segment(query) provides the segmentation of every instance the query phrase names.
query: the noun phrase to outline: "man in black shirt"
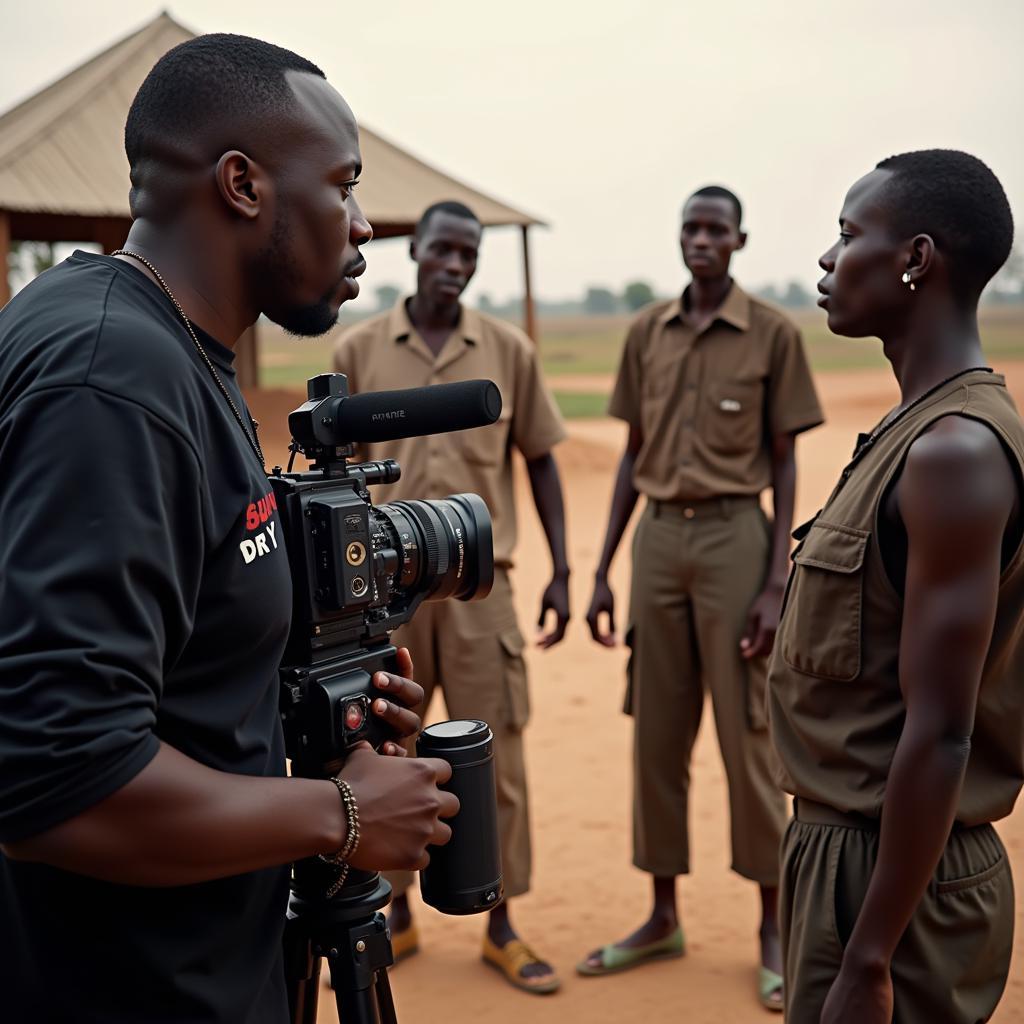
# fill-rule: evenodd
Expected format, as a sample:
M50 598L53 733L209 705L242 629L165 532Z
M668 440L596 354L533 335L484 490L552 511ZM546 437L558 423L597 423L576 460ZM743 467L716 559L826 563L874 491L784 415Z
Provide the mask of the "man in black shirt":
M348 831L338 790L331 781L286 778L276 671L289 629L291 589L280 526L255 432L232 370L232 345L262 311L297 334L320 334L333 323L364 265L357 248L373 234L351 193L359 172L358 132L351 111L315 66L288 51L242 36L204 36L177 47L158 62L135 98L126 128L134 223L122 257L78 253L22 291L0 314L0 1015L4 1021L284 1022L287 1016L280 951L290 860L341 849ZM353 752L343 772L360 810L361 840L350 863L366 870L422 868L426 844L446 841L457 802L436 788L448 771L442 762L379 756L367 747ZM419 686L400 676L378 674L374 681L386 694L373 708L405 735L415 730Z

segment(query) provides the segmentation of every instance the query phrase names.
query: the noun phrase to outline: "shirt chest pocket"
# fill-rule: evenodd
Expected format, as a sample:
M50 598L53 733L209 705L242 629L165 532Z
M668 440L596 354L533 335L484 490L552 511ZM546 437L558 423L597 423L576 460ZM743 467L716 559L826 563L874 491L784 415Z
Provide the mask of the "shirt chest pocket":
M860 674L861 663L864 560L870 532L817 520L792 558L795 564L778 639L781 655L790 667L808 675L840 681L852 681Z
M511 423L511 410L506 406L496 422L482 427L458 432L452 436L461 455L468 463L481 466L496 466L503 463L508 448Z
M760 447L763 440L763 418L764 384L760 378L723 381L710 381L705 390L703 435L709 447L716 451L732 454L751 451Z

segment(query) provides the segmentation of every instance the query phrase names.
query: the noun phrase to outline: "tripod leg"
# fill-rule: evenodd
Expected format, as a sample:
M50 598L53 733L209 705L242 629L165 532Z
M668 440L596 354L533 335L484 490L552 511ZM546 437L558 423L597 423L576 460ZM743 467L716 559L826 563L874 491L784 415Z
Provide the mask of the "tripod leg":
M315 1024L321 959L327 958L340 1024L398 1024L385 970L394 960L385 918L379 911L390 898L390 886L376 874L354 873L339 893L326 900L320 895L323 880L316 877L318 862L298 862L295 866L292 897L285 928L285 964L291 1024ZM309 880L308 875L313 875L313 881L305 887L317 895L312 899L299 894L300 887Z
M302 923L297 918L291 917L286 922L284 940L284 960L286 983L289 1006L289 1019L292 1024L316 1024L318 1004L318 989L321 970L320 952L314 952L311 941Z
M345 989L340 977L345 972L339 971L336 975L332 970L332 979L340 1024L395 1024L393 1002L390 1007L391 1017L383 1016L377 998L378 993L376 986L359 989ZM337 959L330 960L332 968Z
M387 968L381 968L377 973L375 981L375 988L380 1016L381 1024L397 1024L397 1017L392 995Z
M341 1024L397 1024L386 968L394 961L385 919L382 914L376 913L372 917L350 925L337 936L338 940L327 954Z

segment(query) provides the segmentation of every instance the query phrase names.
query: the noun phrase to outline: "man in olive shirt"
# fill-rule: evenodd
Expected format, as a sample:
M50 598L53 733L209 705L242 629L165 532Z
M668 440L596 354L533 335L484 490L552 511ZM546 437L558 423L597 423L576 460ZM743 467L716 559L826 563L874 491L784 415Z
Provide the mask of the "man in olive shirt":
M396 458L403 469L400 483L379 491L380 501L435 497L473 491L485 500L494 520L495 583L488 600L475 603L447 602L423 605L414 621L396 633L396 642L409 647L427 700L442 680L447 711L452 717L483 719L494 732L499 820L506 899L520 895L529 889L531 853L522 733L530 713L522 635L517 624L509 575L516 535L512 469L513 446L524 456L535 503L550 547L554 574L542 598L540 626L550 609L557 619L553 631L539 639L540 647L551 647L562 639L569 616L567 563L561 483L551 449L566 436L561 418L542 379L535 345L517 329L459 304L460 297L475 272L482 232L478 218L463 204L445 201L429 208L421 218L409 253L418 267L416 295L344 333L335 350L334 369L347 374L352 391L392 389L483 378L494 380L503 396L503 411L495 425L448 435L411 438L368 446L362 454L371 459ZM552 968L521 942L510 924L507 902L490 913L483 956L516 986L538 994L554 991L559 982ZM411 877L389 875L397 893L390 919L397 956L414 952L418 940L405 893Z
M709 689L729 787L733 870L760 885L762 900L760 999L768 1008L781 1008L781 965L776 918L779 844L785 820L784 797L775 785L764 708L764 659L771 647L786 579L795 487L795 436L823 421L798 330L783 314L747 295L729 276L731 256L745 245L740 202L728 190L713 186L695 192L683 209L681 252L693 279L680 298L652 305L638 315L630 329L609 411L629 424L629 436L616 481L609 523L587 620L596 641L614 645L613 600L606 573L640 492L648 499L634 539L630 621L626 636L633 649L627 709L634 717L634 864L654 876L654 908L648 921L626 939L593 952L577 967L581 974L603 974L685 951L675 901L675 876L689 872L688 811L689 759ZM768 486L773 489L774 525L768 524L758 497ZM607 613L610 630L599 620Z
M783 847L781 909L786 985L786 1020L792 1024L972 1024L990 1020L1007 981L1014 928L1014 892L1006 853L991 823L1010 814L1024 778L1024 545L1024 426L1001 377L986 368L977 323L978 296L1012 250L1013 219L1002 185L980 160L956 151L930 150L888 158L850 188L840 216L840 237L819 262L825 273L819 286L831 331L847 337L880 337L901 389L900 402L859 444L822 511L797 533L801 536L770 672L770 723L785 788L797 798Z

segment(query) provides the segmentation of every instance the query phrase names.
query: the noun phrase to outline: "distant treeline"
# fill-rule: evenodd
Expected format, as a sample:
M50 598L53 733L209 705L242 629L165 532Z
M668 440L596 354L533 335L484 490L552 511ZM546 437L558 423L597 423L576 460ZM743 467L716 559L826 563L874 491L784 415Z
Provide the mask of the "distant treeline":
M638 280L628 283L618 291L601 285L588 286L581 297L553 301L540 299L535 303L540 317L580 316L613 316L631 313L667 295L659 295L647 281ZM54 264L54 247L53 243L12 241L8 270L14 291ZM1007 261L986 290L982 299L983 304L998 305L1024 304L1024 250L1015 247ZM818 297L797 280L782 284L770 283L751 289L753 294L779 306L795 309L812 307ZM376 307L372 307L364 300L353 306L344 306L340 318L343 323L357 321L393 306L403 291L397 285L385 284L375 288ZM479 309L494 316L519 321L523 316L522 298L511 298L501 303L495 302L488 293L482 293L476 302Z
M670 296L658 294L647 281L633 281L617 291L605 286L589 286L579 298L555 300L537 299L537 314L542 317L595 316L613 316L631 313L650 303ZM1024 256L1016 250L1006 265L993 281L983 296L983 304L1024 304ZM818 296L797 280L792 280L783 284L770 283L751 289L752 294L778 306L793 309L813 307ZM495 302L489 293L482 293L475 304L482 311L500 318L520 320L523 314L522 298L510 298L502 302ZM386 285L377 288L378 310L391 308L401 292L397 287Z
M658 294L648 282L635 280L617 292L605 286L589 286L580 298L555 301L541 300L537 302L538 315L547 317L570 316L611 316L631 313L659 299L669 298L671 296ZM793 308L812 306L816 298L796 280L782 286L768 285L753 289L754 294L775 304ZM498 305L486 294L482 294L477 304L481 310L499 317L515 318L521 316L522 302L518 299L511 299Z

